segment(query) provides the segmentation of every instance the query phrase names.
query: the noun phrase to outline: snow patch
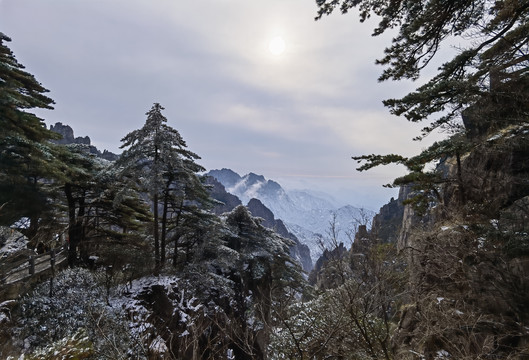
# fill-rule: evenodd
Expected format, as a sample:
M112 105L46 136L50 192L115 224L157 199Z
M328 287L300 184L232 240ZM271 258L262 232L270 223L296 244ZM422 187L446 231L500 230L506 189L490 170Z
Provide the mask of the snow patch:
M150 344L149 348L151 351L157 354L164 354L169 351L168 350L168 349L163 338L159 335L153 340L154 341Z
M436 354L436 359L442 359L451 358L450 353L449 353L445 350L438 350Z
M6 227L0 227L0 258L5 258L19 251L23 250L27 248L28 239L24 235L17 231L13 229Z

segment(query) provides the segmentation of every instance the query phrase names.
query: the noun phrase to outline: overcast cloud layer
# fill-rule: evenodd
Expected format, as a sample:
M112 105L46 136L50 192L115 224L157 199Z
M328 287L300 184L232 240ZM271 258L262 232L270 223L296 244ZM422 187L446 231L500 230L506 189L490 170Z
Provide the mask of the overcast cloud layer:
M0 30L14 40L8 44L19 61L48 89L56 103L54 111L39 112L49 125L59 122L73 126L76 136L89 136L96 147L119 153L120 139L129 132L142 126L146 119L145 114L155 101L161 103L169 124L181 133L189 148L203 157L200 163L208 169L228 167L241 174L255 172L291 188L307 188L327 191L344 202L376 210L397 193L381 187L400 173L394 168L379 169L365 173L357 173L351 155L394 152L409 155L426 145L411 142L420 127L391 116L381 104L382 99L401 96L412 89L411 84L376 83L382 69L373 64L381 55L390 38L372 38L370 34L374 24L360 24L355 14L331 16L315 23L316 8L314 0L195 0L191 1L155 0L0 0ZM285 53L278 55L271 54L267 45L274 36L282 36L286 44Z

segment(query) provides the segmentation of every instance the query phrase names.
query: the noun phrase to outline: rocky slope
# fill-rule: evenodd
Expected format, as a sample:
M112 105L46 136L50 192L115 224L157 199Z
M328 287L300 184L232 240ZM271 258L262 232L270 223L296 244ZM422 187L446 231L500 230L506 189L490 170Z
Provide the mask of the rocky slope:
M236 196L231 194L226 191L224 185L211 176L206 176L205 184L209 186L209 190L212 197L220 203L216 204L212 210L215 214L219 215L223 213L228 212L232 210L236 207L242 204L241 200Z
M260 201L256 199L251 199L246 206L253 215L262 219L262 225L267 228L271 229L283 237L293 240L296 244L291 249L291 256L301 264L304 271L310 272L312 268L312 262L310 254L310 249L305 245L301 243L295 235L288 231L286 227L282 221L275 218L273 213ZM210 187L210 193L213 198L220 202L213 208L213 212L219 215L232 210L237 206L242 204L241 200L236 196L227 192L222 184L218 180L211 176L206 176L206 182Z
M405 207L403 203L405 199L405 189L401 188L397 199L392 198L388 203L381 207L378 213L374 217L372 223L371 234L382 242L385 243L393 243L397 241L401 230Z
M439 165L444 181L438 188L441 198L424 216L419 216L409 204L404 208L402 227L397 246L407 258L409 274L410 302L402 314L399 328L393 340L399 345L399 355L403 356L411 351L422 354L427 359L437 359L441 353L446 357L464 359L509 358L523 359L527 357L528 332L524 325L529 315L527 305L529 301L529 252L528 241L529 187L526 182L529 175L529 126L521 124L508 126L485 134L469 133L469 140L475 145L460 157L459 167L455 158L447 158ZM413 194L413 189L409 187L402 192L405 199Z

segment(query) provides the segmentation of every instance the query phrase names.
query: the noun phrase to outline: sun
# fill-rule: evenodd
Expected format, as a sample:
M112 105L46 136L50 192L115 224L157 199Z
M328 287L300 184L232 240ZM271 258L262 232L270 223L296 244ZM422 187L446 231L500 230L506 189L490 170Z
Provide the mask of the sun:
M278 56L282 54L285 50L286 45L284 40L281 36L277 36L270 40L269 45L269 51L274 55Z

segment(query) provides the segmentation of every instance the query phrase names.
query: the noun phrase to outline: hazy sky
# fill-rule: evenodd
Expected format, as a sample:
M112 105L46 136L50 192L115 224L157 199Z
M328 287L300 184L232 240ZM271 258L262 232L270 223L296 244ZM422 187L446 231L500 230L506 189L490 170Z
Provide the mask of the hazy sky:
M50 91L49 96L56 101L55 110L38 112L49 125L59 122L73 126L76 136L89 136L96 147L119 153L120 139L129 132L142 126L153 103L161 102L169 124L180 132L190 149L202 157L200 164L209 169L228 167L242 175L252 171L278 181L287 188L306 188L326 191L344 202L377 210L397 191L381 187L402 171L391 167L358 174L352 155L393 152L410 155L427 145L411 141L421 127L390 115L381 103L382 99L400 97L414 88L416 84L378 83L377 78L383 69L373 64L390 41L388 37L374 38L370 36L374 23L360 24L355 14L335 15L314 22L317 9L313 0L0 0L0 30L13 39L8 45L19 61ZM273 54L269 48L270 41L279 36L286 46L281 54Z

